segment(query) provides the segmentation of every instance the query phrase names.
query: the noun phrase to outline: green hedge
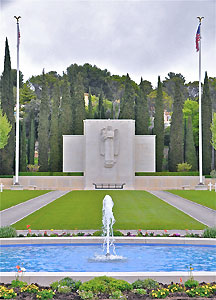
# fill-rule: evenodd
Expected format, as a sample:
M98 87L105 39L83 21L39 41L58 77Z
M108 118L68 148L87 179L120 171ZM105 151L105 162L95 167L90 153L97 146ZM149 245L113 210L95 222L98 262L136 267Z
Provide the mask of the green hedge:
M19 176L84 176L84 173L82 172L19 172Z
M199 172L135 172L135 176L199 176Z
M13 178L14 175L0 175L0 178Z

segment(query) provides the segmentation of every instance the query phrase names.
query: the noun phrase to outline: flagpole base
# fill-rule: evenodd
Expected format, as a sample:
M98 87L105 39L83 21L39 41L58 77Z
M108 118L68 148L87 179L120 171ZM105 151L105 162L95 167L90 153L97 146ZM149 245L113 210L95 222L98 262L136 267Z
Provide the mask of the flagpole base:
M207 185L203 184L204 183L199 183L199 184L195 186L195 190L208 190L208 189Z
M22 190L25 188L23 186L18 183L13 184L15 185L11 185L11 190Z

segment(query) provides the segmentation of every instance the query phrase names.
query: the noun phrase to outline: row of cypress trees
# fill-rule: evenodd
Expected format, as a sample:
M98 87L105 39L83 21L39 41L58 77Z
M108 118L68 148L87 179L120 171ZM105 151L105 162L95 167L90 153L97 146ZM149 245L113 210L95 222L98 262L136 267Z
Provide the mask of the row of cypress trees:
M44 72L42 78L42 86L39 119L38 135L39 153L39 163L41 171L57 171L62 169L62 135L73 134L83 134L83 121L86 117L85 105L83 96L84 92L83 79L81 73L77 73L72 82L68 82L68 77L65 73L63 77L63 83L60 88L58 79L54 86L52 99L49 98L47 84ZM168 159L170 171L176 171L176 165L183 162L183 145L185 148L185 161L193 165L193 169L197 168L196 150L194 146L191 117L187 119L185 124L183 124L183 115L182 111L184 100L181 89L180 81L176 80L170 136L169 153ZM15 134L13 89L9 48L7 39L6 38L4 69L1 80L1 106L3 111L7 116L12 126L12 130L10 136L7 146L0 153L0 174L13 174L14 164ZM149 113L147 97L148 92L142 77L138 90L135 86L127 73L124 85L124 91L121 101L119 119L136 119L136 134L149 134ZM210 125L212 118L212 109L208 83L208 77L206 72L204 82L202 100L202 119L203 141L203 170L205 174L209 174L211 167L211 147L210 143L211 137ZM158 76L157 98L156 96L154 128L153 132L156 136L156 167L157 171L162 171L164 152L164 118L163 91L162 84ZM26 147L26 132L25 123L23 120L21 135L21 158L20 162L22 171L26 170L26 150L28 150L28 164L34 164L35 130L35 120L31 119L28 147ZM98 113L97 118L104 118L103 96L101 91L99 98ZM93 118L92 112L91 93L89 88L89 95L88 118ZM183 132L185 126L185 139Z

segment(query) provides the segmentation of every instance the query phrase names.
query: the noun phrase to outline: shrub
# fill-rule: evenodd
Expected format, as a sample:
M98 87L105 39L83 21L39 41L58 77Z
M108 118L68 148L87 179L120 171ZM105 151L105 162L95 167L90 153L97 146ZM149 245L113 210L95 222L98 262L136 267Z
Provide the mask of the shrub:
M66 277L62 279L57 283L61 286L65 286L70 287L72 291L76 291L82 283L80 282L82 281L76 281L69 277Z
M190 278L190 279L186 281L184 285L185 285L186 288L194 288L198 286L199 284L200 283L192 278Z
M51 289L43 289L37 293L37 299L43 299L41 300L48 299L52 299L55 294Z
M148 292L144 289L140 288L137 289L136 288L133 292L140 295L146 295L147 293Z
M13 289L8 289L4 286L0 286L0 298L3 299L10 299L15 298L17 294L15 293Z
M51 282L50 286L53 291L56 291L57 290L59 286L59 282L57 281L56 281L52 283Z
M15 237L17 236L16 229L10 226L2 226L4 227L0 227L0 238L8 238Z
M152 292L150 294L152 298L161 299L162 299L166 298L169 294L169 289L163 288L162 289L152 290Z
M91 235L96 236L102 236L103 232L100 230L101 231L96 231Z
M112 299L121 299L119 298L123 299L126 299L126 296L125 298L120 290L117 290L112 292L111 293L109 298Z
M93 279L86 282L82 283L79 288L80 291L90 291L94 293L94 294L101 293L110 293L117 290L124 291L128 290L128 291L132 289L132 285L129 283L123 280L118 280L111 277L101 276L103 277L97 277Z
M135 176L199 176L199 172L170 172L166 171L164 172L137 172L136 171Z
M216 178L216 170L212 170L210 173L210 174L212 178Z
M28 164L27 167L30 172L38 172L40 167L41 166L34 164L36 165L32 164Z
M135 281L132 285L134 289L155 289L159 287L159 283L156 281L150 278L148 278L144 280L139 280L139 279Z
M93 292L89 291L80 291L79 289L78 294L79 295L81 299L86 300L90 300L94 298L94 296Z
M25 286L21 288L21 292L36 293L40 290L39 289L36 285L32 284Z
M123 236L125 235L121 232L116 230L113 231L113 236Z
M204 230L203 237L206 238L216 238L216 226L214 227L209 227Z
M58 292L61 293L70 293L71 292L71 288L67 286L59 286L58 288Z
M18 279L14 280L12 280L11 285L11 287L16 288L21 288L28 285L27 282L21 281Z
M198 287L190 289L191 290L186 290L187 295L190 297L198 297L196 296L205 297L209 297L211 294L211 288L210 290L208 286L198 286Z
M184 290L184 289L181 285L177 284L170 284L172 285L168 285L168 288L171 293L180 292Z
M192 167L192 165L191 165L186 162L184 163L178 164L177 167L177 172L186 172L190 171L190 170Z

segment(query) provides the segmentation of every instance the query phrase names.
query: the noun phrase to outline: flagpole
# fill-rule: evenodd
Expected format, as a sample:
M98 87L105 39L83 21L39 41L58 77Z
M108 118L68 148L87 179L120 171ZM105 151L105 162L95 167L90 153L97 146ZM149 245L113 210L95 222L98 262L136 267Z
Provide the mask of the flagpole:
M201 107L201 22L204 17L196 17L199 19L200 29L200 33L199 50L199 170L200 180L199 185L203 185L202 172L203 174L202 157L202 124Z
M19 37L19 19L21 18L20 16L18 17L14 16L14 17L17 21L17 95L16 112L16 152L15 169L15 185L19 185L18 172L19 174Z

